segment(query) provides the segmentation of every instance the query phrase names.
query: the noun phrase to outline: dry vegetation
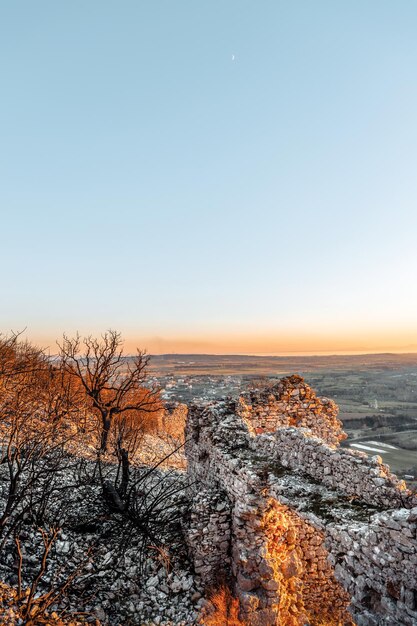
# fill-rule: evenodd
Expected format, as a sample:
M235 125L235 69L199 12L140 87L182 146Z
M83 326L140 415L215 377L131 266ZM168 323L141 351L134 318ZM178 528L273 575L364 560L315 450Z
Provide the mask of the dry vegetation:
M106 521L106 532L117 538L117 548L122 556L133 536L140 537L138 560L149 548L165 550L162 538L177 533L178 511L170 502L180 496L184 486L171 479L166 485L161 477L150 487L149 476L156 471L155 465L139 473L133 465L146 435L157 430L163 409L158 388L147 385L148 356L139 350L134 359L125 360L120 334L110 330L98 340L90 337L84 339L64 337L58 357L52 360L44 352L25 341L18 335L0 336L0 464L3 468L0 504L0 552L9 556L10 579L15 581L14 585L2 584L0 588L0 623L50 624L83 623L83 616L69 614L62 603L63 598L83 580L78 594L85 600L93 594L85 569L95 550L94 542L86 543L84 553L76 562L56 564L50 569L50 556L54 551L63 527L92 527ZM101 502L88 504L88 519L78 519L73 506L74 493L93 489L94 484L101 495ZM36 552L33 548L33 532L40 537Z
M204 626L246 626L246 622L242 621L239 617L240 605L238 599L233 596L228 585L222 584L218 589L214 590L210 596L210 605L204 612L201 618L201 624Z

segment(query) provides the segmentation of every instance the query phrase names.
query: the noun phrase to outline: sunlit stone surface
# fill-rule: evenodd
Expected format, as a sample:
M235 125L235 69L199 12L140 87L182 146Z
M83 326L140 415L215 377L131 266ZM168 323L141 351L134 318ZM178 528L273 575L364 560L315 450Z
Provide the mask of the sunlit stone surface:
M344 436L334 403L326 399L319 399L300 377L293 376L268 389L246 394L237 401L228 400L190 407L186 430L186 450L189 474L195 491L187 537L196 572L207 586L215 584L220 572L231 574L243 615L252 626L293 625L395 625L416 626L417 552L416 530L417 500L377 457L369 458L363 453L337 447Z

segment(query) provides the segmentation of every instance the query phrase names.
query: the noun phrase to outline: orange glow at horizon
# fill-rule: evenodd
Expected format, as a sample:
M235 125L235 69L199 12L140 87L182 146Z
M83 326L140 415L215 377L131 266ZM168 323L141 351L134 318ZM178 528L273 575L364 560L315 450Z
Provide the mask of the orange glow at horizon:
M303 332L293 328L286 331L257 333L252 331L227 332L223 330L216 333L212 331L199 333L171 332L159 335L148 333L137 333L121 328L122 336L125 340L124 347L125 353L134 353L137 348L144 349L150 354L167 354L171 353L196 354L302 355L354 354L394 352L399 353L417 353L417 329L398 332L380 330L355 332ZM55 335L44 332L32 332L24 333L29 340L47 349L51 354L58 353L57 342L62 336L62 332ZM79 328L80 336L92 335L99 337L106 329L86 330ZM67 334L71 336L75 333L68 330Z
M344 354L390 352L407 353L417 352L417 332L390 333L386 332L338 334L313 333L309 334L293 331L285 333L258 334L252 333L242 333L236 334L228 333L193 335L183 335L147 336L122 333L125 340L125 352L132 353L138 348L144 349L151 354L183 353L188 354L244 354L273 355ZM55 346L55 342L37 340L42 345ZM94 333L99 336L100 332Z

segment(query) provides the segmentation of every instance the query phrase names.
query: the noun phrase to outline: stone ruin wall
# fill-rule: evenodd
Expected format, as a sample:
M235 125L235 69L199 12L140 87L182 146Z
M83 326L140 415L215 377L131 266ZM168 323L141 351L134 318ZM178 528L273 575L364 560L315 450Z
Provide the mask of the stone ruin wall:
M194 477L197 493L193 508L188 539L197 573L207 585L215 583L220 571L232 571L241 605L250 624L262 626L278 623L278 617L281 624L319 624L323 614L342 616L344 624L352 623L346 613L348 597L335 579L326 558L327 554L317 530L265 491L266 483L249 461L235 458L217 445L210 451L213 441L199 421L197 446L193 446L194 456L187 443L190 475ZM214 423L214 439L230 439L225 432L221 434ZM209 413L201 418L213 425L213 415ZM235 432L234 445L239 443L239 432ZM217 491L216 484L222 487Z
M363 501L371 505L379 505L390 508L402 506L409 501L409 493L404 481L398 479L382 461L381 457L377 455L370 457L363 452L340 448L333 448L328 446L306 429L283 428L274 433L260 436L249 441L249 447L255 453L273 461L279 461L283 466L305 474L324 485L342 492L347 496Z
M231 574L244 617L251 626L271 626L276 624L321 626L357 624L363 626L403 624L407 626L417 626L417 543L416 538L417 500L377 457L371 459L362 453L336 447L343 433L337 423L334 438L327 432L332 428L325 420L326 411L321 411L314 430L306 428L302 409L310 414L310 407L303 407L306 397L315 398L301 379L292 377L283 381L283 388L300 386L300 394L290 394L291 415L298 414L301 428L287 423L281 407L277 412L274 402L282 402L282 392L271 391L280 399L269 398L268 405L274 407L277 430L273 433L271 423L258 432L263 398L252 395L249 412L253 411L256 428L248 424L248 412L242 417L242 404L249 405L246 398L190 407L186 430L186 451L189 474L195 493L186 534L196 573L207 586L216 584L220 572ZM331 407L330 424L336 420L335 405L316 398L314 405ZM317 437L320 432L326 434L328 444Z
M320 438L330 446L336 446L347 437L342 428L342 423L337 419L338 407L332 400L325 398L318 398L316 394L304 381L299 375L293 375L259 391L245 392L239 398L237 406L237 413L245 422L251 434L258 435L263 433L274 432L279 428L287 426L304 427L310 429L312 434Z
M412 509L397 509L374 515L368 524L349 525L343 524L330 525L326 530L326 545L330 554L330 561L334 568L335 575L349 594L358 626L398 625L417 626L417 543L416 539L417 507Z

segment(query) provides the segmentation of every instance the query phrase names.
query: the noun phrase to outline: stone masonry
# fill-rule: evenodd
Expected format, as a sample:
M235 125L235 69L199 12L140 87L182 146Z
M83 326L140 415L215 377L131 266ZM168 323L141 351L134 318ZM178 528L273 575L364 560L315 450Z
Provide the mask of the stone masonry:
M309 429L311 433L320 438L330 446L337 446L346 436L342 429L342 423L337 419L338 407L333 401L326 398L318 398L313 390L297 374L281 380L276 384L259 391L246 392L240 396L237 407L237 412L247 424L249 432L257 435L262 433L275 432L279 427L289 426L304 427Z
M392 626L396 625L417 626L417 499L378 457L370 458L363 453L340 448L337 443L344 437L334 402L318 398L301 377L291 376L270 388L244 395L238 399L195 405L189 408L186 429L186 451L190 481L194 494L186 536L196 573L207 586L215 585L221 574L231 575L243 617L251 626L322 626L327 625Z

